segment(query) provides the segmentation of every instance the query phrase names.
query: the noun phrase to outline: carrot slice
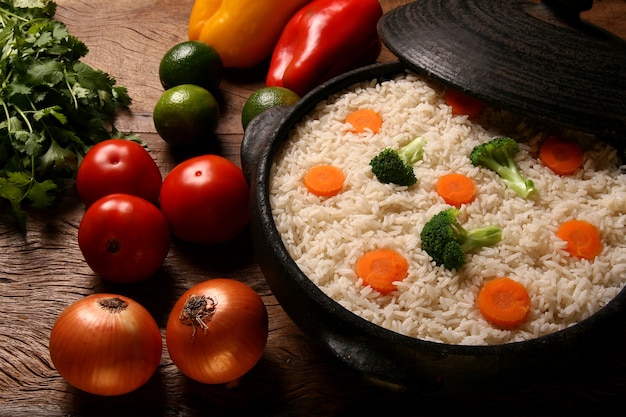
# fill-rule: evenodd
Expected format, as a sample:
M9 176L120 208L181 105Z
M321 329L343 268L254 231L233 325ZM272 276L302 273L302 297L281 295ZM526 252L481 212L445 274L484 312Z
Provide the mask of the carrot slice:
M394 282L403 280L407 276L408 270L408 261L399 253L394 250L384 249L377 249L364 253L359 259L356 266L356 273L362 279L364 284L370 286L384 295L396 289Z
M559 238L567 242L567 246L566 250L573 256L589 260L594 259L602 250L602 241L598 230L594 225L582 220L572 220L561 224L556 234Z
M315 195L327 197L337 195L343 187L345 176L342 170L337 167L330 165L319 165L311 168L304 177L304 183L308 190Z
M582 149L578 143L571 140L567 140L556 136L549 136L543 143L539 152L539 158L545 166L549 168L555 173L559 175L571 175L583 165L583 153Z
M463 204L469 204L476 198L476 185L472 179L463 174L457 173L452 173L441 176L436 185L436 192L443 198L445 202L458 208Z
M481 111L484 106L482 102L479 100L469 96L460 91L450 88L446 90L444 97L446 104L450 106L454 115L466 115L470 118L476 117Z
M378 132L382 126L383 121L381 115L375 111L370 109L360 109L348 115L345 121L351 125L352 125L352 131L356 133L361 133L369 130L374 133Z
M486 283L480 291L477 298L478 308L486 320L499 327L508 329L515 327L524 322L529 314L530 308L530 297L525 287L521 284L508 277L498 277Z

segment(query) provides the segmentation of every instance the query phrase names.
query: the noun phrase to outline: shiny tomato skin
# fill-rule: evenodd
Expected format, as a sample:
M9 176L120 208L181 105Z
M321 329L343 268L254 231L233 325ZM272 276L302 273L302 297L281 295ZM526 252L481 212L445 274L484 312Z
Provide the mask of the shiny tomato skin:
M162 182L162 175L155 161L147 150L139 143L123 139L108 139L95 145L87 152L78 168L76 179L76 189L81 200L88 206L105 195L116 193L124 193L138 196L157 204Z
M172 234L183 241L202 244L219 244L233 239L239 235L248 223L249 215L249 188L241 169L228 159L218 155L208 154L190 158L174 167L164 179L160 196L160 208L167 220Z
M78 241L79 247L87 263L96 274L109 281L121 283L130 283L142 281L153 275L162 265L170 249L170 234L167 222L158 208L153 204L142 198L126 194L110 194L98 200L88 207L81 221L78 231Z

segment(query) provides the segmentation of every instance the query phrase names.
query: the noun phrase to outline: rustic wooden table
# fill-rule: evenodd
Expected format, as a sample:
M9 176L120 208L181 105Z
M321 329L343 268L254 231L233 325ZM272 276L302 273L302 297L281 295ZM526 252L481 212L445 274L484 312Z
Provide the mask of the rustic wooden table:
M295 326L272 295L255 260L255 255L248 233L230 244L204 248L175 241L160 273L142 284L123 286L103 282L86 266L77 244L77 229L85 209L70 186L59 207L52 210L31 212L26 235L17 230L8 215L0 213L0 416L81 415L320 415L545 414L565 413L598 415L626 405L626 325L616 329L613 345L589 357L585 364L572 364L572 373L535 383L522 390L487 392L477 398L445 398L405 394L389 391L361 380L320 350ZM165 351L156 375L139 390L119 397L99 397L82 392L68 385L53 368L48 351L48 337L56 317L69 304L91 293L106 292L125 294L145 305L163 330L174 300L193 284L216 276L243 280L261 294L269 313L270 333L266 352L257 366L244 377L236 388L198 384L180 374ZM185 155L173 154L155 132L150 112L162 91L158 77L158 64L166 49L186 39L187 21L194 0L58 0L57 18L67 24L71 33L83 40L91 50L83 61L114 76L118 83L127 87L133 100L130 112L121 115L116 125L120 130L138 132L147 142L164 175ZM239 164L239 148L243 133L240 121L241 108L251 92L263 85L263 69L227 72L221 87L223 113L217 130L218 152ZM584 17L626 39L626 0L598 0ZM380 0L386 11L406 3L410 0ZM395 59L389 52L383 49L379 61Z

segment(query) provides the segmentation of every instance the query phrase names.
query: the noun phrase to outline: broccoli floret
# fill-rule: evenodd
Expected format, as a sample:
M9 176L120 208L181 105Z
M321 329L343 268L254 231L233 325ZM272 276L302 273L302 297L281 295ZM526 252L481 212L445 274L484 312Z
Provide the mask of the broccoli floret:
M461 268L466 262L465 253L476 248L494 245L500 241L502 236L501 228L497 226L488 226L467 230L459 222L457 218L461 211L455 208L448 208L433 216L424 226L420 235L422 242L422 249L430 255L437 265L443 265L449 270Z
M520 196L526 198L536 191L533 181L524 177L520 172L518 167L514 160L514 156L519 152L519 145L515 140L509 137L497 137L488 142L475 146L470 155L470 158L473 165L486 167L496 172L502 178L503 182Z
M424 137L418 136L406 145L397 150L390 148L385 148L369 162L372 170L380 182L408 186L415 184L417 179L413 170L413 165L423 157L423 148L425 141Z

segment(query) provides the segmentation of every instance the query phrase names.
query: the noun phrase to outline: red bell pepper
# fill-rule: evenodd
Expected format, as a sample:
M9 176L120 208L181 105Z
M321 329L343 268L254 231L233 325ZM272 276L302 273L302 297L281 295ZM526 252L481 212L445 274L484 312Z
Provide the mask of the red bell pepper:
M321 83L345 72L375 62L381 51L382 46L377 30L377 23L383 13L379 0L314 0L295 12L284 28L273 52L266 80L266 86L279 86L287 88L302 96Z

